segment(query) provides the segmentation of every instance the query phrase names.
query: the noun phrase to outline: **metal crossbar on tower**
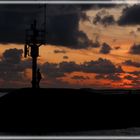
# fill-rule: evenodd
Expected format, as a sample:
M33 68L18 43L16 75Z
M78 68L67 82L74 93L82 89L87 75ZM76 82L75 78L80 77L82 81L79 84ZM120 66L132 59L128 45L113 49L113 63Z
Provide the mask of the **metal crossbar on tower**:
M39 48L40 46L45 44L46 42L46 5L44 5L44 22L43 29L39 29L37 26L37 22L39 21L35 20L34 20L30 27L30 29L27 29L26 32L26 37L24 51L24 57L31 56L32 58L32 79L31 84L32 82L32 88L37 88L37 74L36 76L37 72L37 58L39 55Z

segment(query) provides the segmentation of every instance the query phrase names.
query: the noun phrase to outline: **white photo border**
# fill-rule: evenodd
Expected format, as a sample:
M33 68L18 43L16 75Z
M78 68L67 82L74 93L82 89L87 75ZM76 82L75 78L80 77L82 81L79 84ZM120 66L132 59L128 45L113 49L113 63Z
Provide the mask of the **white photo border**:
M10 135L6 136L2 135L1 134L0 139L5 140L3 139L12 140L26 140L24 139L33 140L43 140L47 139L52 140L63 140L61 139L69 140L73 139L78 140L90 140L94 139L99 140L131 140L140 140L140 136L99 136L101 135L97 136L8 136ZM35 4L108 4L106 5L111 4L140 4L140 0L119 0L111 1L105 0L107 1L99 0L86 0L88 1L80 0L72 0L74 1L68 0L48 0L28 0L30 1L24 0L19 1L11 0L12 1L4 0L0 0L0 5L3 4Z
M0 0L0 4L140 4L140 0L113 0L115 1L111 0L113 1L105 0L106 1L102 0L84 0L86 1L82 0L18 0L20 1L16 0L9 0L11 1L5 0Z

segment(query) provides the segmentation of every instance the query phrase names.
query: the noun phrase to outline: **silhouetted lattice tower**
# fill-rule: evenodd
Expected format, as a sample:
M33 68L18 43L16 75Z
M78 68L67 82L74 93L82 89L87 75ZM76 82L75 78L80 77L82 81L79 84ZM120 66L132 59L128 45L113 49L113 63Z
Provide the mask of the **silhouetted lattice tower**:
M31 84L32 82L32 88L37 88L37 81L36 77L37 71L37 59L39 55L39 48L41 45L45 45L46 43L46 5L41 5L37 8L43 9L43 13L41 12L43 15L44 21L42 25L42 22L40 27L40 22L36 17L34 20L29 29L26 30L26 35L24 51L24 57L31 56L32 58L32 79Z

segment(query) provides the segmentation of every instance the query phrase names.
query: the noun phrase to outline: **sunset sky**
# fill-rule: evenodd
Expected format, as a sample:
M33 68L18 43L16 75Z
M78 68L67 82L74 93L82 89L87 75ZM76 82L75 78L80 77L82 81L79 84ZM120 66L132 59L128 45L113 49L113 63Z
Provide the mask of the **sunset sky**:
M140 88L140 13L140 4L126 4L121 5L113 4L103 5L94 4L90 5L47 5L46 28L47 33L46 36L46 45L42 45L40 48L40 55L38 58L38 66L40 69L43 76L41 83L41 87L68 88L66 87L75 88L93 88L98 89L111 88L122 88L126 89L128 88L135 89ZM43 6L37 5L0 5L0 79L0 88L31 87L31 58L29 57L25 59L24 57L23 51L25 39L25 31L30 25L33 19L37 18L39 27L42 27L44 22L43 15Z

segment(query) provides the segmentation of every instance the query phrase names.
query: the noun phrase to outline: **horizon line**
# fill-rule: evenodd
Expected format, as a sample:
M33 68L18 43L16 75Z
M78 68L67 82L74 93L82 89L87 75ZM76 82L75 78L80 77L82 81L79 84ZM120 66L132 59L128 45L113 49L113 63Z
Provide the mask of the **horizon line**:
M50 0L52 1L48 0L50 1L46 0L37 0L39 1L35 0L29 0L31 1L23 0L19 1L15 0L8 1L8 0L6 1L2 0L2 1L0 0L0 4L140 4L140 1L136 0L126 0L128 1L120 0L111 1L107 0L105 1L101 0L97 1L99 0L92 1L92 0L83 1L85 0L78 0L80 1L76 0L77 1L69 0L66 1L62 0L57 0L59 1L55 0Z

